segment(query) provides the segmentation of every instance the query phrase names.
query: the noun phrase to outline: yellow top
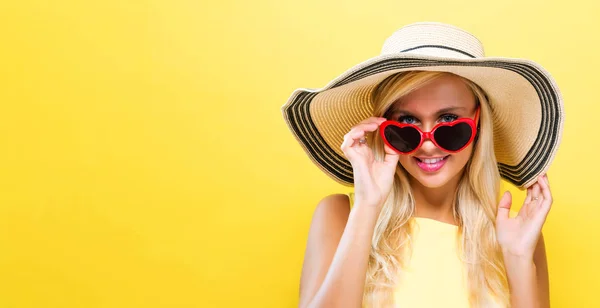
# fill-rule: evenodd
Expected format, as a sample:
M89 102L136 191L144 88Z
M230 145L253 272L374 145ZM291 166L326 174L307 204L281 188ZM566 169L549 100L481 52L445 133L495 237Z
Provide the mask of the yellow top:
M414 217L415 225L412 242L412 255L403 273L394 295L397 307L469 307L467 286L462 262L459 257L457 239L458 226L428 218ZM352 208L353 196L351 192L350 197ZM499 304L492 307L501 307Z

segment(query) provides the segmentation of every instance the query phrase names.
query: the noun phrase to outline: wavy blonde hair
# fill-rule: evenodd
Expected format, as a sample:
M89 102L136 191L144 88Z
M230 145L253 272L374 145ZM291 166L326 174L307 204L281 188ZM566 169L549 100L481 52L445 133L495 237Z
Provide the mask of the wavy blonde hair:
M509 289L502 256L495 234L495 221L500 180L493 144L493 124L487 98L483 90L473 82L461 77L473 92L477 103L481 106L479 135L474 144L472 156L464 168L453 203L454 215L459 224L457 239L460 254L466 271L470 304L475 307L488 306L491 300L490 295L502 304L509 307ZM394 297L394 289L410 254L413 224L411 218L415 211L415 201L409 184L407 171L398 163L392 189L384 204L376 225L372 241L362 306L371 307L393 307ZM422 71L409 71L395 74L386 78L375 89L372 95L375 116L382 117L394 102L436 78L451 73ZM368 134L376 159L382 160L385 153L383 140L373 137L380 132L376 131Z

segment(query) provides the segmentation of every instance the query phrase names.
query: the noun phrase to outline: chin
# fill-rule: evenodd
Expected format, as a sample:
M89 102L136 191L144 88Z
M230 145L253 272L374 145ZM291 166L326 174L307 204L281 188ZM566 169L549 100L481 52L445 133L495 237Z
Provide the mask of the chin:
M447 175L443 174L441 174L434 176L424 176L417 174L417 176L412 175L419 183L425 187L430 188L437 188L442 187L450 181L451 177Z

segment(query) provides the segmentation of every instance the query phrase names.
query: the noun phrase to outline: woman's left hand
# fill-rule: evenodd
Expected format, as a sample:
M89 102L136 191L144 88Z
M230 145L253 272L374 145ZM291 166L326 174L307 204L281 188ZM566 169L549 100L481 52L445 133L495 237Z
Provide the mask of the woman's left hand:
M524 203L517 216L513 218L509 217L512 200L510 192L505 193L499 203L496 221L496 233L498 241L504 255L513 257L526 258L528 259L533 258L534 251L541 233L542 227L550 210L553 201L548 182L547 174L539 177L536 183L527 189L527 195Z

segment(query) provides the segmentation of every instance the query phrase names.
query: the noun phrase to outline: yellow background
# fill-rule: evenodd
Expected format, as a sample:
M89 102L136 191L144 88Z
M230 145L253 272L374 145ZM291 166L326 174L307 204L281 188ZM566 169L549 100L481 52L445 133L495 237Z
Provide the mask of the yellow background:
M417 21L441 21L463 27L482 39L487 55L532 58L553 73L564 95L567 118L562 145L549 176L556 201L544 229L547 243L553 307L599 307L600 205L597 155L600 151L598 81L600 66L600 5L598 1L326 1L120 1L25 1L1 1L0 7L0 307L296 307L298 284L309 224L314 207L325 194L350 192L324 175L307 158L286 127L279 109L296 87L320 87L351 66L379 53L383 40L401 25ZM516 194L517 208L525 195L506 184Z

